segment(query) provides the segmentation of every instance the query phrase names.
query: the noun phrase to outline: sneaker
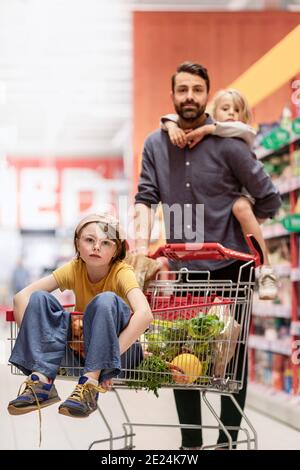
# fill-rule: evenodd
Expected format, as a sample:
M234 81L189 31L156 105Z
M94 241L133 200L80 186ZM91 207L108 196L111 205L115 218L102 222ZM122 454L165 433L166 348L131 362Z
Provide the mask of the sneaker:
M258 291L259 299L264 300L273 300L277 297L278 291L277 282L277 278L274 272L272 267L268 266L261 266L259 273L258 280Z
M60 405L59 409L59 413L68 416L78 418L82 418L87 417L93 412L97 409L97 403L99 392L104 390L99 386L97 386L92 383L88 381L88 377L84 376L81 376L72 394Z
M45 407L49 406L60 401L57 391L54 384L46 383L40 381L38 375L33 374L27 378L27 379L24 383L25 387L24 391L20 394L21 386L17 398L9 402L8 408L8 412L12 415L19 415L38 410Z

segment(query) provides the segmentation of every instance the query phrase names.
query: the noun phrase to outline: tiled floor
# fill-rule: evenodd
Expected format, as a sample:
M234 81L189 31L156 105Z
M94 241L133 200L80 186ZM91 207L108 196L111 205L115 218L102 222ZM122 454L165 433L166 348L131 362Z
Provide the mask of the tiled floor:
M38 413L30 413L26 415L14 417L9 415L6 410L8 401L16 396L22 377L10 375L10 368L5 365L8 354L8 343L5 339L10 335L3 318L0 318L0 374L1 378L0 397L0 412L1 416L0 439L0 449L38 449L39 432ZM85 420L77 420L57 414L57 404L42 410L42 449L87 449L91 441L108 438L108 432L99 414L95 413ZM159 400L151 393L121 390L120 395L127 409L130 419L134 422L173 424L178 423L172 391L164 389L160 393ZM300 433L291 428L270 419L248 408L246 412L258 434L258 445L260 449L300 449ZM136 449L178 449L180 445L180 432L177 428L136 427L134 442ZM108 417L111 424L114 436L125 435L121 424L125 421L114 393L111 392L100 396L101 407ZM57 387L61 398L65 398L74 387L73 381L58 380ZM204 444L214 444L217 436L217 430L204 430ZM203 407L204 423L214 426L214 420ZM215 409L218 410L219 401L217 397L213 395L212 399ZM108 449L108 444L97 444L94 449ZM123 439L115 444L115 448L120 448L125 444Z

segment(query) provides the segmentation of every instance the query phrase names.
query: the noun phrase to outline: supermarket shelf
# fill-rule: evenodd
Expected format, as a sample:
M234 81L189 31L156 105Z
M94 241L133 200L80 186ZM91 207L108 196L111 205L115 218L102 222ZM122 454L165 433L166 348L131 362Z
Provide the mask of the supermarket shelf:
M262 226L263 237L266 239L278 237L286 235L289 235L289 233L280 223L276 223L271 225L263 227Z
M291 268L290 264L277 264L279 265L274 265L272 266L274 270L278 277L290 277L292 281L300 281L300 267L296 268Z
M291 308L288 306L281 305L277 304L273 304L272 301L255 301L253 305L253 315L257 316L270 317L291 318Z
M286 355L291 355L291 345L285 341L281 340L277 340L271 341L267 340L264 336L258 335L249 335L249 347L252 348L265 351L269 351L275 353Z
M256 149L255 149L254 153L255 152L257 159L262 159L268 156L269 156L273 155L287 147L291 144L294 143L300 139L299 135L292 133L291 132L291 137L289 142L281 147L275 150L273 149L267 149L261 146Z
M290 334L294 336L300 336L300 321L292 321L291 324L290 330Z
M286 180L288 179L280 179L280 178L274 181L274 184L281 194L287 193L293 191L294 191L300 188L300 176L296 176Z
M292 270L290 264L277 264L279 265L274 265L272 266L274 270L278 277L290 277L292 272Z
M249 383L247 393L247 406L248 406L260 412L286 424L300 431L300 395L296 396L290 395L284 392L277 392L270 387L254 383Z
M291 280L294 281L300 281L300 268L295 268L291 270Z

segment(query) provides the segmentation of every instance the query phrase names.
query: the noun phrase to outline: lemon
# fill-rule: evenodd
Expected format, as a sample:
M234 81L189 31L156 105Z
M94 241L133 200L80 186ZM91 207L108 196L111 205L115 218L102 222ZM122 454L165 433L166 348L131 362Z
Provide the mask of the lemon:
M189 353L185 353L177 356L171 361L171 366L174 366L174 369L171 368L173 380L177 383L184 384L193 383L201 375L202 369L202 365L198 358L194 355Z

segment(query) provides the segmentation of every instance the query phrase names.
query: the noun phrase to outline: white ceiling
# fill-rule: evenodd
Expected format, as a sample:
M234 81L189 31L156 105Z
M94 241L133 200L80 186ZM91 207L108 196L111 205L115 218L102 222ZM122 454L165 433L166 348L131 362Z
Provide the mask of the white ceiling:
M130 119L131 87L131 25L129 9L120 8L122 0L101 1L97 0L0 0L0 127L14 128L17 133L16 141L11 143L11 152L22 154L70 154L91 155L120 154L119 132Z
M132 70L131 9L207 10L224 9L262 9L268 1L281 6L287 3L279 0L215 0L209 1L183 0L0 0L0 154L7 152L20 155L70 155L119 155L129 150L131 123ZM299 6L300 0L288 2Z

